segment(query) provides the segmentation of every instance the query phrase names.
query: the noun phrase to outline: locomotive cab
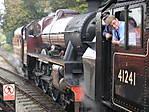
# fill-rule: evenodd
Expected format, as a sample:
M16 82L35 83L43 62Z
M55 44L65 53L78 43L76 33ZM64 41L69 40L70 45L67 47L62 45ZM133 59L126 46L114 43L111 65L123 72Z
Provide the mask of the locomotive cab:
M113 110L118 111L123 111L121 110L130 111L134 111L138 112L143 111L149 111L148 104L149 106L148 97L149 99L148 92L148 79L148 73L147 71L148 67L147 63L148 57L148 39L147 35L148 33L147 26L148 28L146 10L144 9L147 9L147 1L141 2L143 1L135 0L137 1L119 2L114 5L112 5L105 11L110 11L111 15L113 15L121 21L125 21L125 29L124 42L123 44L115 45L110 42L103 37L101 31L103 30L101 29L102 21L100 20L96 23L101 27L97 27L97 48L96 67L96 73L95 78L97 82L95 82L95 89L99 88L98 89L95 93L95 97L99 101L101 105L105 105ZM102 11L97 14L98 18L105 10L105 8L102 13ZM130 23L131 25L133 21L134 28L130 27ZM101 83L96 83L99 82Z
M142 4L138 4L140 5L135 4L131 5L130 3L130 5L123 7L127 10L124 13L125 17L124 20L126 24L125 27L125 43L121 45L117 46L112 46L112 52L113 50L112 57L112 61L113 67L112 65L113 78L112 91L112 95L113 103L118 106L120 107L124 107L125 110L138 111L139 109L139 111L143 110L145 105L143 103L144 99L144 95L142 95L144 92L145 87L144 86L145 79L144 78L146 77L143 69L144 69L145 64L144 62L146 53L143 51L149 49L144 47L146 46L143 46L143 43L145 43L143 27L144 23L144 12L143 7L146 7ZM121 10L114 9L114 11L113 11L115 15L121 11L121 12L125 9L119 9ZM129 105L129 106L126 105L130 104ZM134 23L129 23L132 22Z

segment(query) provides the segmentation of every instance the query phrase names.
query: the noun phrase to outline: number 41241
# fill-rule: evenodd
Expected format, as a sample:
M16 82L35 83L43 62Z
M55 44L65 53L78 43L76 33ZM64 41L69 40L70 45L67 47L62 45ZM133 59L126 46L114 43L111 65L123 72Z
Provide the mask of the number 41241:
M129 74L128 70L120 70L118 74L118 78L120 82L121 82L135 86L136 84L136 73L134 72L130 72Z

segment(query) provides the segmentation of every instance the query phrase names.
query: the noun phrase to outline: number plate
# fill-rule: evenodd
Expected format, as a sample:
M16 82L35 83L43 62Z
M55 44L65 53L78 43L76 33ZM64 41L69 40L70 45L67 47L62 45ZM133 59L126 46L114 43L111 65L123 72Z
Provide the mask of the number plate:
M128 56L116 55L114 59L113 70L113 103L118 106L128 111L139 111L143 110L144 97L144 93L145 77L144 68L140 66L144 65L144 61L142 58L137 60L137 58L129 57Z
M129 74L128 70L121 70L120 68L117 78L118 76L119 81L123 83L129 84L135 86L136 84L136 72L130 72Z

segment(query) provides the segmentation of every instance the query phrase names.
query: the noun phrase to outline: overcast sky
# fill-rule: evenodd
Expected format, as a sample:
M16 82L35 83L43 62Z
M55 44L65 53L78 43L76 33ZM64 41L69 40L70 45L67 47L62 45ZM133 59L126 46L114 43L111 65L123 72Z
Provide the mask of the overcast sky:
M4 9L4 0L0 0L0 11L3 11Z

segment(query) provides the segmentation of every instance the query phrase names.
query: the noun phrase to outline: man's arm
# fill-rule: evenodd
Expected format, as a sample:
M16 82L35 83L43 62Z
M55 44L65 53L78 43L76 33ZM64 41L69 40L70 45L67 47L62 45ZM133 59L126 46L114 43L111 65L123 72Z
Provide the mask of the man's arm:
M120 42L116 36L116 31L114 30L112 30L112 43L115 44L119 44Z
M112 38L112 35L109 28L107 27L109 26L105 26L103 33L103 37L104 35L108 41L109 38Z

